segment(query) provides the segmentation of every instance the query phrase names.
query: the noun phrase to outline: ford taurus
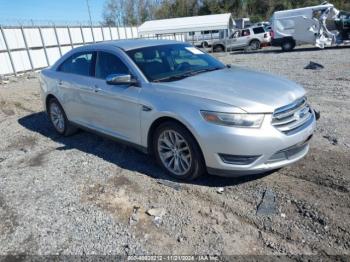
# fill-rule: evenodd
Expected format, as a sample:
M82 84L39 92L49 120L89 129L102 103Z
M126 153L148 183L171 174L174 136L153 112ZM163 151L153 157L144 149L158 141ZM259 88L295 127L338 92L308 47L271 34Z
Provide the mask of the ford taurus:
M50 120L58 133L67 136L72 134L80 128L90 130L136 147L144 152L154 155L158 163L172 176L179 179L194 179L205 173L227 176L236 176L259 173L280 168L298 161L306 155L309 149L309 141L315 129L316 117L307 100L305 90L297 84L286 79L233 66L226 66L208 54L186 43L164 40L122 40L98 43L76 48L67 53L51 67L41 71L41 79L42 99Z

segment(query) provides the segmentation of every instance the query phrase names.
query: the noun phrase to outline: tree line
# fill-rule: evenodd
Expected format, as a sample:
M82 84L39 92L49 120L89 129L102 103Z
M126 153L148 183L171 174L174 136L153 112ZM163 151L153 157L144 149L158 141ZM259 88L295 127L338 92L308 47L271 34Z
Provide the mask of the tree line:
M275 11L290 9L321 4L323 0L234 0L105 0L103 12L103 24L108 26L123 25L139 25L148 20L190 16L214 14L227 13L232 13L235 18L250 17L252 22L264 21L268 20ZM338 9L343 10L350 11L350 0L334 0L330 2Z

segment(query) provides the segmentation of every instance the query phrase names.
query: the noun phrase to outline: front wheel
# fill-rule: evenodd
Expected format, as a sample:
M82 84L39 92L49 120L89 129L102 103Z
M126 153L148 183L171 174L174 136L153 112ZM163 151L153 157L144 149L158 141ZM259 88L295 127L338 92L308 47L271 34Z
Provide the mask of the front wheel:
M186 180L192 180L204 174L205 170L204 163L200 148L190 132L183 126L175 122L166 122L159 127L155 133L153 141L153 146L157 162L169 173L169 175L177 179Z
M222 52L226 49L223 48L225 47L221 45L218 45L214 46L214 52Z

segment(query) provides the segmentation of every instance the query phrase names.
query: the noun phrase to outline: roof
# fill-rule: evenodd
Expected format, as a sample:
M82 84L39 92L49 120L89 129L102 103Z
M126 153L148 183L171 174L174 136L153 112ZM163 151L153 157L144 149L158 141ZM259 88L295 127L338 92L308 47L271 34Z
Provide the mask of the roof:
M88 45L80 47L82 49L90 49L96 47L110 46L114 46L122 49L126 51L141 48L155 46L170 44L185 44L187 43L171 40L167 40L147 39L132 39L128 40L118 40L106 41Z
M75 48L66 53L58 60L55 63L51 68L56 69L61 63L63 61L68 57L74 53L81 52L91 51L95 51L99 48L103 49L104 48L108 49L114 47L122 49L125 51L141 48L155 46L173 44L177 44L188 45L187 43L171 40L167 40L145 39L131 39L129 40L117 40L105 41L86 45Z
M320 5L308 7L301 8L288 10L280 11L275 12L273 16L275 18L279 18L295 16L306 15L306 14L310 16L311 16L313 11L317 10L321 10L329 8L334 8L334 5L330 4L323 4L325 5Z
M234 22L230 13L220 14L200 16L187 17L167 19L147 21L141 25L138 29L138 33L141 35L170 34L177 33L182 33L196 31L211 30L215 30L226 29L233 26Z

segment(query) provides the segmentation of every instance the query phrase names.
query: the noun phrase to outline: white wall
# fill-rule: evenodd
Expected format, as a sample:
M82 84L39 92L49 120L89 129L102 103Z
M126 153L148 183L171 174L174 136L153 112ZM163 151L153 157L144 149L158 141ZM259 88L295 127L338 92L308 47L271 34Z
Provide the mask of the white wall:
M38 27L33 27L23 28L23 35L21 28L3 28L0 32L0 75L14 74L20 72L34 70L49 66L53 64L63 55L74 47L80 46L85 44L107 40L129 39L138 37L137 27L92 27L56 27L56 34L54 27L47 27L41 28L41 35ZM5 35L14 66L13 70L8 50L7 50L3 34ZM25 38L28 46L28 50L25 43ZM47 49L45 54L44 44ZM68 36L70 31L71 38ZM31 57L32 64L29 62Z

